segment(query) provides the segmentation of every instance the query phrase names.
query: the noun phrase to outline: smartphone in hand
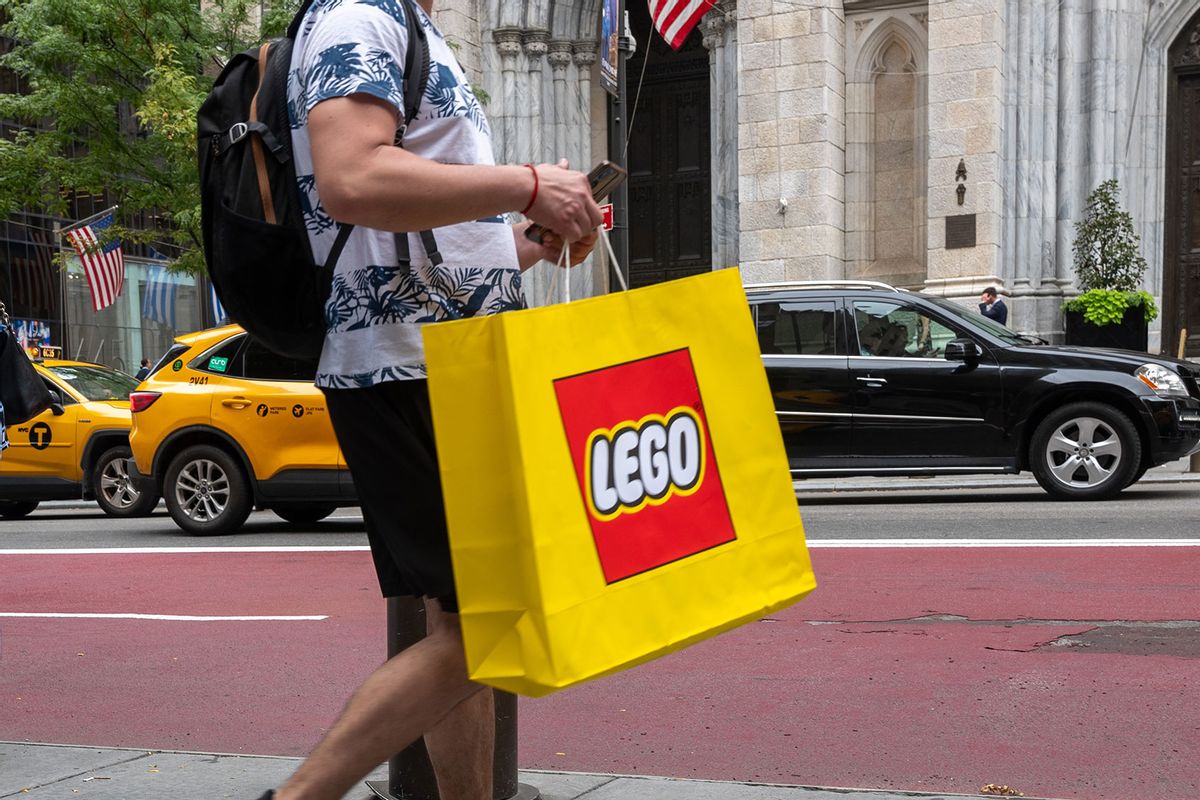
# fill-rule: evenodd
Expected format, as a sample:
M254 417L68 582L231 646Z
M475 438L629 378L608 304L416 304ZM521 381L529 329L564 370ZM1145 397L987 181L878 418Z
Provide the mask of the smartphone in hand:
M602 160L589 172L588 177L592 192L593 199L597 202L606 197L622 183L627 178L627 170L607 160ZM525 230L525 236L530 240L540 244L546 229L542 225L535 223Z

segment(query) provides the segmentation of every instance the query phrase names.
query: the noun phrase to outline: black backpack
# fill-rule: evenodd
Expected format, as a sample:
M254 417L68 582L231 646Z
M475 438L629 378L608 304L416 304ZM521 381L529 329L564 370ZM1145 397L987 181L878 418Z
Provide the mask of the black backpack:
M325 334L324 304L328 296L334 267L354 226L340 222L337 239L325 264L316 264L303 217L303 206L296 180L288 112L287 81L295 37L313 0L305 0L284 36L238 54L224 68L198 112L198 154L201 196L203 245L209 277L228 316L268 348L282 355L307 358L319 355ZM429 77L430 63L425 32L410 0L404 0L409 42L404 67L404 122L397 131L395 144L400 146L408 122L414 118ZM431 259L440 262L430 232L421 232ZM397 235L401 260L407 260L407 235ZM417 80L410 79L418 63Z

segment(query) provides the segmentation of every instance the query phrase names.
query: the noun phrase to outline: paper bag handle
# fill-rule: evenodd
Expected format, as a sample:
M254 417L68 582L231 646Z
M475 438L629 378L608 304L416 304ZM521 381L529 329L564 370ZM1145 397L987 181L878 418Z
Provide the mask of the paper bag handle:
M552 275L548 292L548 296L552 297L554 293L555 283L562 273L564 285L563 302L568 304L571 300L570 281L569 273L570 269L570 243L565 241L557 264L557 268ZM601 226L598 231L607 255L607 260L613 271L622 290L628 292L628 285L618 263L606 229Z

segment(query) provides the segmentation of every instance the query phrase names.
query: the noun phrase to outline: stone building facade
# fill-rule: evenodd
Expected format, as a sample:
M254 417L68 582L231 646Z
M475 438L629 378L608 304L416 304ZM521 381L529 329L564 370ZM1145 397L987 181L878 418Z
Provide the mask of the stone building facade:
M1175 352L1180 329L1188 328L1187 354L1200 354L1200 168L1200 18L1200 0L720 0L678 54L651 35L644 2L627 0L636 48L628 69L630 100L641 91L629 130L631 267L635 284L738 263L747 281L855 279L884 281L973 303L983 286L995 284L1010 298L1011 326L1055 341L1062 338L1061 302L1075 293L1071 245L1086 195L1106 178L1118 178L1149 266L1144 282L1164 312L1153 327L1151 348ZM525 3L438 0L439 24L463 43L459 55L488 94L499 158L517 162L566 156L578 165L608 154L606 96L596 83L598 0L537 0ZM605 290L604 269L576 273L571 289L578 294ZM551 271L533 274L530 294L550 297ZM688 138L706 131L704 146Z

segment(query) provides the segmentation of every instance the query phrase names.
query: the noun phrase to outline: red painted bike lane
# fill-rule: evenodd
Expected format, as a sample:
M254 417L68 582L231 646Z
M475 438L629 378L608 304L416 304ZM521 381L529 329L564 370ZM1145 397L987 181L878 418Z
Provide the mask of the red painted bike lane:
M819 588L803 602L774 616L622 674L521 705L519 765L524 768L973 793L986 783L1009 784L1032 796L1153 800L1200 796L1200 672L1197 549L1182 547L813 548ZM327 619L208 621L0 617L0 739L225 752L300 755L314 742L360 679L384 657L384 613L366 552L242 553L0 555L0 613L127 613L198 616L319 616Z

